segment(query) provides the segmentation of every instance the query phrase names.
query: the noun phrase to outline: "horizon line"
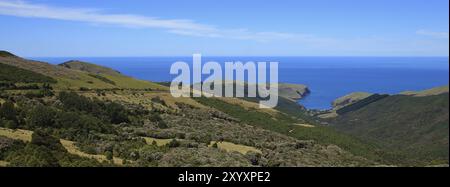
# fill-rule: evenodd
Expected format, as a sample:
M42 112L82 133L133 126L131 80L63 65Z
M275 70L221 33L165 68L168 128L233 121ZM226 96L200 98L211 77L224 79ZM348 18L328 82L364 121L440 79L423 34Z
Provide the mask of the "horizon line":
M268 58L275 57L343 57L341 58L350 57L360 57L383 58L450 58L450 56L432 55L424 55L420 56L408 55L387 55L383 56L381 55L377 56L371 55L353 55L355 56L349 55L202 55L202 57L267 57L265 58L270 57ZM161 57L166 58L181 57L185 58L186 57L192 57L192 55L148 55L139 56L141 55L138 55L134 56L23 56L23 58L148 58Z

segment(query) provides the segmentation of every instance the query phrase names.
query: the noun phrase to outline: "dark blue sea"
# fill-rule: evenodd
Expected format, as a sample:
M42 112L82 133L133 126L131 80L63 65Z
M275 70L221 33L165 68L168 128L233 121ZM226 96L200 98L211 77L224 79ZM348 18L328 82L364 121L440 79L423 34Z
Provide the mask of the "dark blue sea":
M267 62L274 61L279 62L279 82L305 84L310 88L311 94L298 102L310 109L329 109L332 101L337 98L352 92L362 91L365 92L395 94L407 90L421 90L449 84L449 57L204 57L202 62L213 61L221 63L231 61L239 61L246 62L250 61L259 62ZM170 81L175 77L169 74L171 64L178 61L192 62L192 57L73 57L63 57L59 58L31 58L33 59L56 64L75 59L93 63L113 68L127 75L140 79L152 81Z

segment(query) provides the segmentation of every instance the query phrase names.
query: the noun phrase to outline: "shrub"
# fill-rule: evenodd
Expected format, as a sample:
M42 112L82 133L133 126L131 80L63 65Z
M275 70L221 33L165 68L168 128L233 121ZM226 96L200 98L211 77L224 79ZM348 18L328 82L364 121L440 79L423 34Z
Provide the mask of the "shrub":
M32 135L32 138L31 143L35 145L42 146L43 146L50 149L51 150L55 150L65 152L66 150L61 144L59 139L52 136L47 132L38 129L37 131L36 129Z
M180 142L178 140L174 139L171 139L173 140L169 142L168 147L172 148L177 147L181 146L180 145Z
M106 105L106 111L110 120L111 123L118 124L125 122L129 122L129 120L128 115L126 110L122 105L115 103L110 103Z
M261 156L262 158L261 154L255 152L249 151L251 152L248 152L245 156L250 162L252 165L256 166L260 164Z
M16 117L17 113L16 109L14 105L15 104L10 101L6 101L3 105L0 106L0 118L2 118L8 120L12 120L16 121Z
M32 144L27 144L24 149L19 150L9 154L5 160L9 162L9 166L16 167L58 167L60 166L57 159L55 157L49 149L43 146L39 146Z
M107 159L109 160L113 160L113 153L110 151L106 151L106 153L105 154Z
M168 126L166 122L164 121L159 121L158 123L158 127L162 129L164 129L168 128Z
M64 107L68 109L72 109L82 111L92 112L93 111L95 107L93 103L87 98L79 95L73 92L61 92L58 97L59 100L63 103Z
M41 105L37 105L29 114L29 118L30 120L29 122L31 127L50 127L54 126L55 122L56 111L53 108Z
M30 99L36 98L40 98L44 97L44 94L41 92L31 91L29 91L25 93L25 97L26 97Z
M81 87L80 86L79 91L90 91L90 89L85 87Z
M83 111L90 114L94 116L98 116L105 121L109 123L119 124L125 122L129 122L128 111L120 104L113 102L106 103L98 100L92 100L86 97L77 94L73 92L67 93L69 92L61 92L57 98L63 103L64 108L71 110L79 111Z
M160 105L167 106L166 102L159 97L155 97L151 99L152 102L162 104Z
M17 122L11 120L7 120L3 123L5 123L5 127L10 129L14 129L18 128L18 126Z
M150 116L149 118L151 120L149 121L156 122L162 121L162 119L158 113L153 112Z

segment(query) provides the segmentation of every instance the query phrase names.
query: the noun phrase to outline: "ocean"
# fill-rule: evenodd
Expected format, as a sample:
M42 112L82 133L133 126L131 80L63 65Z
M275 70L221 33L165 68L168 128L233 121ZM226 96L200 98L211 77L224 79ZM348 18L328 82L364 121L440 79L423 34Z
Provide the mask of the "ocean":
M449 84L449 57L204 57L202 62L213 61L221 63L230 61L255 62L279 62L279 82L303 84L307 85L312 93L298 102L309 109L318 109L322 110L329 109L333 100L350 93L360 91L364 92L394 94L408 90L422 90ZM140 79L159 82L170 81L176 76L169 74L171 64L177 61L192 62L192 57L59 57L43 58L30 58L32 59L57 64L70 60L80 60L112 68L119 71L124 74Z

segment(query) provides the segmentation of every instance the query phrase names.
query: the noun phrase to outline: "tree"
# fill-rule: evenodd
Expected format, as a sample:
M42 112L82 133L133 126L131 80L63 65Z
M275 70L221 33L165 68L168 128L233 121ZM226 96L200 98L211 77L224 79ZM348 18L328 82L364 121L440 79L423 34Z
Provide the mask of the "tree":
M259 153L255 153L257 152L249 151L251 152L247 152L245 156L251 163L251 164L257 166L255 165L259 165L262 157L263 156Z
M30 121L30 125L34 127L49 127L54 126L55 122L56 111L49 107L41 105L38 105L31 111L29 115Z
M63 104L66 109L78 110L79 111L85 111L91 113L96 113L99 107L93 102L88 98L81 96L76 93L72 92L61 92L58 96L58 98Z
M172 148L177 147L181 146L180 145L180 142L178 141L179 140L173 139L169 142L168 147Z
M14 129L18 128L18 126L16 122L12 120L6 120L5 123L5 127L10 129Z
M4 118L3 119L16 121L16 116L17 112L14 105L15 104L10 101L6 101L3 105L0 106L0 118Z
M166 122L164 121L159 121L157 124L157 125L160 129L164 129L168 128L168 126Z
M154 112L150 115L150 118L149 116L150 121L155 122L163 121L162 120L162 119L158 113Z
M114 124L119 124L125 122L129 122L129 120L126 109L121 105L113 102L108 104L105 106L108 114L109 119L110 117L110 122Z
M106 153L105 154L107 159L109 160L113 160L113 153L110 151L106 151Z
M32 137L31 143L35 145L42 146L43 146L51 150L55 150L65 152L66 150L61 144L59 139L52 136L51 136L48 132L38 129L33 132Z
M43 146L39 146L32 144L27 144L24 149L20 149L17 151L11 153L11 154L7 156L6 160L9 162L9 166L16 167L58 167L60 166L57 159L56 158L52 153L52 151L47 148Z
M53 89L49 83L44 83L43 85L43 89L48 90L53 90Z

